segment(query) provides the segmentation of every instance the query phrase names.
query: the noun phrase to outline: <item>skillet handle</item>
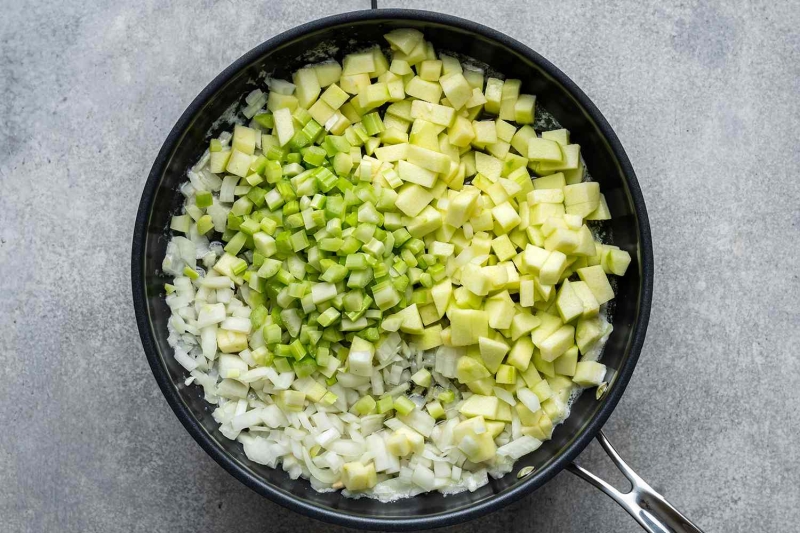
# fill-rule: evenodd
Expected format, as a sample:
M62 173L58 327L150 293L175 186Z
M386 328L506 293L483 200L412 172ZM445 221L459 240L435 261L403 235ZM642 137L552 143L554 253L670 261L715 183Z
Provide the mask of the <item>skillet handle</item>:
M701 529L691 522L631 469L622 459L602 432L597 434L597 439L613 462L631 483L632 487L630 491L625 493L619 491L608 483L574 462L567 466L568 470L598 488L624 508L641 526L647 533L703 533Z

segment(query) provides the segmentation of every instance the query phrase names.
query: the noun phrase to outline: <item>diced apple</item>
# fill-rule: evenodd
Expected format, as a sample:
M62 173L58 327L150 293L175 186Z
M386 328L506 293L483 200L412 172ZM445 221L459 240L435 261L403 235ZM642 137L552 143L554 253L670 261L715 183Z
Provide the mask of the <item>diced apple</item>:
M480 337L478 342L480 350L481 357L487 369L492 373L496 373L504 358L509 350L509 346L503 341L486 337Z
M600 318L596 316L594 317L579 320L576 328L575 339L577 345L581 353L584 354L603 336L604 332Z
M451 338L454 346L465 346L473 344L477 344L480 337L486 337L488 333L488 314L484 311L461 309L456 309L450 314L451 330Z
M559 144L554 141L541 138L531 138L528 143L527 158L531 161L553 162L557 163L563 160L562 150Z
M456 378L461 383L467 383L489 377L490 373L487 368L483 366L480 362L473 358L467 356L463 356L458 359L456 370Z
M575 327L568 325L564 325L540 343L539 347L543 361L551 362L567 351L574 343L575 333Z
M600 363L591 361L585 361L577 363L575 374L573 377L573 381L580 386L587 387L599 386L604 381L606 372L606 366Z
M553 285L558 282L566 266L566 255L559 251L551 251L545 262L539 270L539 280L546 285Z
M515 342L510 351L507 358L507 363L523 372L527 369L533 355L534 347L529 337L528 336L521 337Z
M496 417L499 404L498 398L494 396L487 396L475 394L466 399L459 409L460 413L468 417L482 416L485 418L493 419Z
M487 429L485 420L480 416L478 416L459 423L453 430L453 434L454 440L458 443L458 447L467 457L472 463L479 463L493 458L496 453L496 447L492 435Z
M574 376L578 359L579 351L577 346L573 346L560 356L554 361L554 369L558 374L566 376Z
M440 101L442 93L442 87L436 82L427 81L418 76L415 76L406 84L405 89L406 94L424 101L436 104Z
M608 249L603 255L601 259L601 265L607 273L613 274L619 276L623 276L625 273L631 261L631 256L627 251L616 249Z
M505 290L493 296L486 301L485 308L488 315L489 327L496 329L507 329L511 326L515 313L514 301L511 298L507 290Z
M598 303L602 305L614 298L614 292L601 265L587 267L578 269L577 273L581 280L585 282L588 287L594 295Z

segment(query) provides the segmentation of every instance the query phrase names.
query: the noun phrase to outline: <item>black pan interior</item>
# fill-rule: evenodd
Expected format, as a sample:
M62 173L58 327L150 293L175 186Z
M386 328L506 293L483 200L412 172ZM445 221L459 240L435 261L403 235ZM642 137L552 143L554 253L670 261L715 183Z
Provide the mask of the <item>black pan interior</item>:
M421 11L383 10L344 14L308 24L281 35L250 52L226 70L201 93L177 123L154 164L142 198L133 242L132 275L134 298L143 345L158 382L172 408L196 440L225 468L253 489L282 504L311 516L351 526L386 529L415 529L447 525L496 509L536 489L558 472L589 443L616 404L632 372L643 341L649 309L652 280L652 252L644 204L632 168L612 130L591 102L567 77L539 55L501 33L461 19ZM367 499L346 499L335 493L319 494L304 480L291 481L282 470L273 470L248 461L239 444L226 439L219 433L198 387L182 385L186 374L173 358L166 339L169 310L164 302L163 284L168 280L159 270L166 248L169 218L180 206L182 198L177 191L187 171L207 145L209 133L216 135L226 124L213 125L223 112L257 86L264 88L263 73L290 80L291 72L308 62L308 49L336 47L335 59L341 60L346 53L374 43L386 44L380 36L395 27L419 27L436 48L470 56L523 83L523 92L537 94L538 102L572 133L573 142L580 144L589 170L608 198L613 218L607 225L613 232L615 244L629 251L634 260L626 276L618 281L613 330L602 361L615 371L609 393L599 403L592 394L583 394L573 406L571 416L539 450L517 462L514 472L473 492L449 496L432 494L386 504ZM519 481L515 472L528 465L536 466L536 472Z

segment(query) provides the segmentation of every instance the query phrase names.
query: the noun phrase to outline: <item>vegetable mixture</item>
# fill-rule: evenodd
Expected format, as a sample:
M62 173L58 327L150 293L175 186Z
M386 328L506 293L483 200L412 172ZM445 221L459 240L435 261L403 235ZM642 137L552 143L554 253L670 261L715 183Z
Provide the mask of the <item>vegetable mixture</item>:
M511 470L514 460L537 449L568 415L570 399L582 388L602 385L607 369L596 360L611 327L605 319L605 304L615 296L608 275L623 276L631 260L628 252L595 240L591 223L611 218L598 184L587 180L579 147L565 130L535 131L536 96L522 93L521 80L488 77L478 68L436 51L418 30L402 29L386 33L391 61L378 46L336 61L300 68L289 81L269 79L267 93L257 90L248 95L234 130L214 138L183 184L184 210L171 221L172 236L162 267L175 280L166 286L170 337L176 359L190 374L187 382L201 385L223 436L240 441L250 460L311 480L312 487L389 500L435 490L447 493L474 489Z

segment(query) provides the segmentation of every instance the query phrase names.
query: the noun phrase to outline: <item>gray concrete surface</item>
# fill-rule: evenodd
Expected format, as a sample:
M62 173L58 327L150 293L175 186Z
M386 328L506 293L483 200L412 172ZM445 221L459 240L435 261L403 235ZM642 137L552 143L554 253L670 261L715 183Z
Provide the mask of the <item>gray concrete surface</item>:
M262 40L315 17L367 7L368 1L132 2L3 2L0 26L0 409L0 529L7 532L341 531L301 517L259 498L224 472L187 435L164 401L146 364L134 323L128 269L133 220L146 174L168 130L193 97L226 65ZM800 186L797 141L800 136L800 12L792 2L715 1L537 2L418 1L386 2L380 4L432 9L475 19L521 40L557 64L589 94L617 131L639 175L651 218L657 264L652 319L643 355L627 392L607 426L607 433L637 470L707 532L794 531L800 521L800 455L796 441L800 426L800 312ZM535 494L509 508L450 531L636 532L635 523L606 497L565 472ZM580 460L606 476L613 470L594 444Z

